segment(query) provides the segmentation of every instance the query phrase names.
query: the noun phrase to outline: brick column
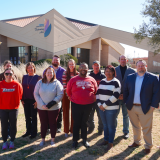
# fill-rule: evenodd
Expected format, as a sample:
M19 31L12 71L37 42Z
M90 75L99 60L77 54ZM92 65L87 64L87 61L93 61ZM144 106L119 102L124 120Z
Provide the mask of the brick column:
M97 39L92 40L92 47L90 51L89 66L89 68L92 68L93 61L97 60L100 61L101 46L101 38L97 38Z
M108 59L109 49L109 45L105 44L103 46L102 44L101 57L101 66L107 66L108 64Z

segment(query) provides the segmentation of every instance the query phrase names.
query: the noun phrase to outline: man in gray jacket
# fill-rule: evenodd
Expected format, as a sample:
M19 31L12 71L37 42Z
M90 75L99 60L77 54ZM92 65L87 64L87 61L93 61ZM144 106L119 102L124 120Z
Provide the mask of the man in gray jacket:
M121 85L121 93L119 97L119 111L120 113L120 109L122 106L123 122L123 127L124 139L128 139L129 135L129 118L128 114L127 109L123 101L123 87L126 79L129 74L135 73L135 70L131 68L126 65L127 59L124 55L122 55L119 57L119 61L120 65L119 66L115 68L116 72L116 78L120 81Z

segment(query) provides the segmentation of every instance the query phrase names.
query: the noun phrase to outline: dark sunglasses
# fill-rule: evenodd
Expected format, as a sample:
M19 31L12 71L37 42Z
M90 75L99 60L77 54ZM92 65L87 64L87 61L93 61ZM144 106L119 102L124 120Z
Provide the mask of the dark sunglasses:
M6 76L10 75L11 76L14 74L10 73L5 73Z

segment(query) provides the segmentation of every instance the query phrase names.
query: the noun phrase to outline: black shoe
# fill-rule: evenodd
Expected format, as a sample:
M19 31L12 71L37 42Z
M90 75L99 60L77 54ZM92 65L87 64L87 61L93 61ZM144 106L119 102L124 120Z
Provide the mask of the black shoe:
M94 130L94 127L93 129L89 129L87 132L87 134L91 134Z
M128 139L129 137L129 133L124 133L124 137L123 135L124 139Z
M57 131L57 133L61 133L61 128L58 128Z
M83 140L82 143L86 148L89 148L90 147L89 143L85 140Z
M98 135L102 135L103 131L98 131Z
M34 136L32 135L28 138L32 139L36 137L36 135Z
M72 147L76 149L78 145L78 142L77 141L73 141Z
M22 135L23 138L29 136L31 134L25 133L26 134Z

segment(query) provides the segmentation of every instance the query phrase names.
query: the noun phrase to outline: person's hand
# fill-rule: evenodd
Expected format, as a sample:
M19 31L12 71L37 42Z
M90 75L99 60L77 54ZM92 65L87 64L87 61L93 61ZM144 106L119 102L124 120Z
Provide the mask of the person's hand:
M42 109L47 110L48 110L48 109L45 104L44 106L43 104Z
M70 99L70 97L68 96L69 101Z
M123 100L123 94L120 94L119 99L119 100Z
M24 108L24 101L21 101L21 102Z
M36 102L32 105L34 105L34 109L38 108L37 107L37 102Z
M101 105L99 108L103 111L105 111L105 108Z

